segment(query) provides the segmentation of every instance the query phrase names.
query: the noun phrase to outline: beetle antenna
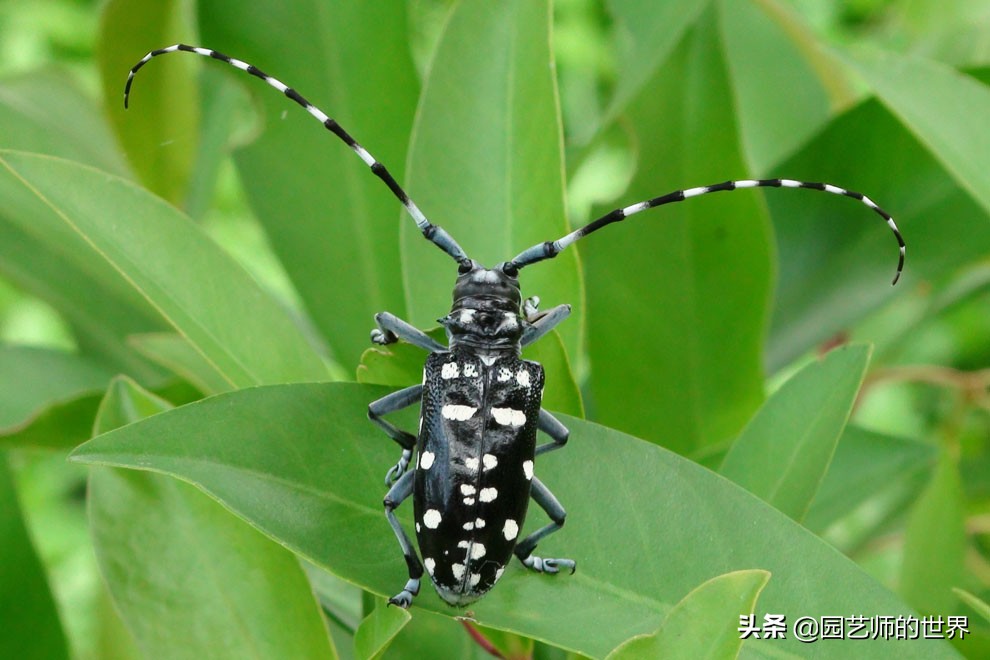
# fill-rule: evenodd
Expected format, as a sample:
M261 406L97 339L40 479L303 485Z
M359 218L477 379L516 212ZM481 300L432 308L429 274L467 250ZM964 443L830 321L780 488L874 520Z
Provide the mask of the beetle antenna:
M532 246L515 257L509 263L518 269L540 261L554 257L573 243L605 226L622 220L637 213L659 206L711 193L746 188L768 187L805 188L853 198L860 201L883 218L894 234L899 246L899 259L897 269L892 284L896 284L902 272L905 258L905 243L899 230L891 216L868 197L863 194L825 183L807 182L789 179L762 179L729 181L708 186L679 190L622 208L617 209L554 241L549 241Z
M177 51L184 51L219 60L259 78L298 104L350 147L372 171L378 177L383 181L403 205L425 237L461 264L469 258L464 251L442 227L430 223L423 213L397 182L384 165L379 162L344 130L335 120L310 103L295 90L250 64L227 56L215 50L180 44L174 45L149 52L136 64L130 69L124 91L124 108L128 107L129 94L133 80L138 70L155 57Z

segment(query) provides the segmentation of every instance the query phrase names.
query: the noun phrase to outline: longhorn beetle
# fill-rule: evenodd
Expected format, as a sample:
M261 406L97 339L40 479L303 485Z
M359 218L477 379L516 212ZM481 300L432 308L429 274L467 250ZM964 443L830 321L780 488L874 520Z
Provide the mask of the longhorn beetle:
M464 606L480 598L497 582L513 552L527 568L545 573L576 569L574 560L532 555L539 541L563 527L566 511L553 494L534 474L534 457L565 446L569 429L541 407L544 373L540 364L520 358L521 348L536 341L568 317L571 305L563 304L539 313L537 296L523 302L518 277L521 268L553 257L578 240L610 224L655 207L715 192L762 187L806 188L857 199L885 219L900 246L895 285L904 266L905 242L891 216L865 195L829 184L783 179L739 180L680 190L617 209L560 238L535 245L490 269L471 259L444 229L430 222L388 171L335 121L294 90L250 64L210 49L178 44L147 53L129 72L124 94L125 109L135 73L154 57L182 50L222 61L259 78L300 105L334 134L344 141L401 202L424 236L459 264L451 311L441 321L449 340L446 347L389 312L377 314L371 341L385 346L401 339L428 351L422 383L395 392L369 404L368 417L402 448L400 459L386 474L385 513L405 557L410 579L389 602L407 609L419 591L424 566L441 598L452 606ZM397 427L382 417L420 401L419 437ZM395 509L412 494L415 524L422 562L395 515ZM519 540L530 497L546 512L552 522ZM536 446L537 430L549 435L550 442ZM415 448L418 461L409 469Z

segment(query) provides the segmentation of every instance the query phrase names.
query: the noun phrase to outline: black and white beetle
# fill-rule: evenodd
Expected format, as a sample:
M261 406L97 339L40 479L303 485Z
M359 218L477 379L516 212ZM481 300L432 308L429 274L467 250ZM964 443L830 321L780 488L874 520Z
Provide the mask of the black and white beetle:
M885 219L897 240L900 254L894 285L902 272L906 246L891 216L864 195L831 185L784 179L740 180L681 190L615 210L556 240L534 245L510 260L489 269L471 259L445 230L429 221L386 169L333 120L291 88L249 64L209 49L178 44L147 53L130 71L124 93L125 109L134 74L155 56L182 50L219 60L259 78L293 100L347 144L402 203L425 237L459 263L451 311L442 320L450 345L444 346L388 312L376 315L377 328L370 333L373 342L385 345L401 339L428 351L422 384L403 389L369 404L368 417L402 447L401 459L386 474L385 512L402 549L409 570L409 581L389 602L407 608L419 591L424 565L443 601L461 607L478 599L496 584L513 552L528 569L547 573L576 568L573 559L542 558L532 554L539 541L562 527L567 513L549 489L534 474L534 457L564 446L568 438L568 428L541 407L544 373L540 364L520 359L521 348L539 339L569 316L570 306L563 303L544 313L538 312L538 297L522 301L517 273L525 266L553 257L581 238L609 224L654 207L710 193L757 187L808 188L857 199ZM421 402L419 437L398 428L382 416ZM423 559L422 563L393 511L413 494L415 527ZM517 543L531 496L552 521ZM552 441L536 447L537 430L545 432ZM414 470L408 471L415 447L417 458Z

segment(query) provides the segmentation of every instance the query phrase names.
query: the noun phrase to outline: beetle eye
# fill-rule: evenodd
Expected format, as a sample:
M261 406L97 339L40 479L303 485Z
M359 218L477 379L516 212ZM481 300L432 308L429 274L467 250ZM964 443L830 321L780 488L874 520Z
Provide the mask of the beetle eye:
M516 265L511 262L505 262L501 268L503 273L509 277L514 278L518 276L519 269Z
M473 268L471 261L466 259L466 260L460 262L458 269L458 273L462 276L471 272Z

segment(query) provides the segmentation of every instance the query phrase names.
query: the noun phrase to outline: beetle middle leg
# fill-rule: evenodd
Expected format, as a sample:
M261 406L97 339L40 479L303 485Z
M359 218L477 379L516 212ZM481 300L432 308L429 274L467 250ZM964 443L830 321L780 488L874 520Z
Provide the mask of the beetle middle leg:
M542 558L532 554L539 541L563 527L566 516L566 511L550 490L538 479L534 477L531 483L531 497L548 515L552 522L529 535L515 547L514 553L526 567L539 572L556 573L562 568L569 568L571 573L575 572L576 564L574 560L562 558Z
M421 400L422 385L415 385L390 394L369 404L368 411L368 418L382 428L386 434L402 447L402 453L400 459L388 472L385 479L385 484L389 485L401 477L408 467L417 440L416 436L401 429L382 417L383 415L403 409Z
M385 509L386 516L398 540L408 567L409 578L402 591L389 599L389 603L405 608L410 606L414 597L419 593L421 577L424 571L423 566L408 536L395 515L394 511L400 504L410 496L413 490L414 472L407 472L393 485L386 495L383 502Z
M568 318L571 311L571 304L561 304L544 313L537 313L539 299L535 297L526 300L525 310L528 324L520 340L521 346L526 346L538 340L555 327Z

